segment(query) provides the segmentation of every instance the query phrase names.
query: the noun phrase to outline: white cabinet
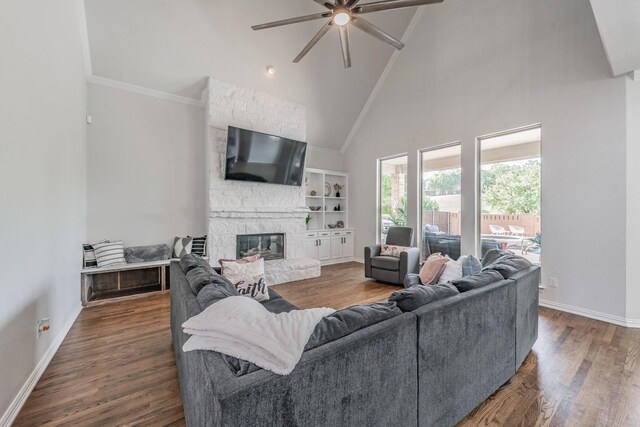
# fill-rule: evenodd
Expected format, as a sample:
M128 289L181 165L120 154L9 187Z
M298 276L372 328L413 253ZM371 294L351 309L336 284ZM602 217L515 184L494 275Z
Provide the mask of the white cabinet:
M305 250L305 256L321 261L325 264L329 264L352 261L354 254L354 230L348 230L344 229L339 231L327 231L307 232L304 246Z
M331 233L327 231L322 231L318 232L307 232L304 245L305 252L305 256L314 259L322 261L328 260L332 258L331 249Z
M354 238L352 230L341 230L332 232L331 243L331 254L332 258L349 258L353 257L354 253Z

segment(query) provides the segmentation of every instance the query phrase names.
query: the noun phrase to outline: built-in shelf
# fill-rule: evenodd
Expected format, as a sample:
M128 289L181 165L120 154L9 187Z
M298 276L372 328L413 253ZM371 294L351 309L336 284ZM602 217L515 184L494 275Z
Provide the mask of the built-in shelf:
M341 220L345 228L349 227L347 214L348 202L348 174L344 173L319 169L315 169L307 168L305 172L305 187L306 201L308 206L321 206L320 211L309 211L311 218L309 225L310 229L315 230L329 230L328 225L334 225ZM342 188L338 190L333 186L338 183ZM312 197L309 193L314 190L317 195ZM334 209L340 205L341 211L334 211ZM337 190L340 193L340 197L336 197ZM346 214L342 216L334 214ZM328 192L329 196L325 196Z

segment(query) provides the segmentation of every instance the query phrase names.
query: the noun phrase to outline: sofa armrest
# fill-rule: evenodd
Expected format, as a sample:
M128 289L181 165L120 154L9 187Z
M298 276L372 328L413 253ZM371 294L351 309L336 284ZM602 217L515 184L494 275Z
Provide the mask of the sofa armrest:
M422 282L419 275L417 274L410 273L405 276L404 281L404 286L405 288L409 288L418 285L422 285Z
M380 255L381 245L371 245L369 246L365 246L364 251L365 275L365 277L370 278L372 277L371 264L371 258Z
M400 253L400 279L404 281L405 276L411 273L415 274L419 272L420 254L419 248L408 248Z

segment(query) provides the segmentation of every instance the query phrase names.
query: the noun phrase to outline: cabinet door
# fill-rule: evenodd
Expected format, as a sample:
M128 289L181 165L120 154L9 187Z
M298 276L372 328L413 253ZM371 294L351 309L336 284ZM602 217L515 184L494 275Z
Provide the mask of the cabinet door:
M345 257L352 257L354 254L354 238L353 234L348 234L344 236L344 238L342 248L342 256Z
M331 258L331 238L328 237L318 238L319 243L318 250L318 260L325 260Z
M304 245L304 249L305 255L306 257L314 259L318 259L317 243L318 239L314 238L312 239L305 239Z
M342 257L343 255L343 244L342 246L343 237L341 236L335 236L331 237L331 257L333 258Z

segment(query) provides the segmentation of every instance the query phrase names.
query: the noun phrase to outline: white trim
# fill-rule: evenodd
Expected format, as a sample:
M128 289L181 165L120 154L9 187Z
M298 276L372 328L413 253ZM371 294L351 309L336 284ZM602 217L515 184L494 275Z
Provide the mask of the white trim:
M201 108L205 108L205 103L201 100L181 96L162 91L144 87L124 82L93 75L87 77L87 82L91 84L103 86L135 93L175 102L193 106Z
M85 0L76 0L76 10L80 42L81 48L82 49L84 66L85 76L88 77L93 74L92 69L91 55L86 17Z
M344 154L351 143L362 122L367 114L383 85L395 64L400 53L400 50L395 50L391 56L362 109L344 143L340 150L340 154ZM424 8L419 7L410 22L401 39L403 43L407 42L418 22L423 13Z
M315 151L339 156L341 153L339 150L333 149L328 148L315 145L313 145L307 142L308 147L312 150Z
M556 302L540 299L539 305L545 307L577 315L605 322L625 327L634 328L640 328L640 319L629 319L622 317L599 312Z
M9 427L14 421L44 372L80 313L83 307L78 305L63 327L37 365L29 376L17 395L0 419L0 427Z
M365 263L363 258L354 258L353 261L358 263L363 264Z

